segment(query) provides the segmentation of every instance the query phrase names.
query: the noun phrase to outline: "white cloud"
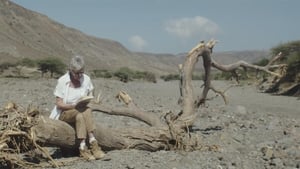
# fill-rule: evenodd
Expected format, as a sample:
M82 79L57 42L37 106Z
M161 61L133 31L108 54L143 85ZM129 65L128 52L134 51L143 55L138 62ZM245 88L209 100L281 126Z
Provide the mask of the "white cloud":
M178 19L170 20L165 23L165 30L169 33L174 35L184 40L184 39L193 38L210 38L215 36L219 31L220 30L217 24L210 20L204 17L198 16L197 16L193 18L182 18Z
M133 49L134 50L141 51L143 50L146 45L147 47L147 43L141 36L137 35L135 35L129 38L129 42Z

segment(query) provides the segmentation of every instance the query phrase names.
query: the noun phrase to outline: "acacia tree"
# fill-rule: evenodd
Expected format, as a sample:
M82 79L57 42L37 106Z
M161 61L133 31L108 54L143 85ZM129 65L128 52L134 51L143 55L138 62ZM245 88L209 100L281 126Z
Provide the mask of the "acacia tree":
M56 58L50 58L52 57L44 59L38 61L37 64L38 64L38 68L41 72L42 73L42 77L43 77L45 73L50 72L50 77L52 78L54 74L55 73L59 74L59 75L63 73L64 71L66 66L65 65L61 60Z

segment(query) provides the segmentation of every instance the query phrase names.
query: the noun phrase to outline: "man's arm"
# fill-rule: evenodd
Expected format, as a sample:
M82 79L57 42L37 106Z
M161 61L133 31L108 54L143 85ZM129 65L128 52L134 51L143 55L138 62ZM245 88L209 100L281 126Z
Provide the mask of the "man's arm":
M68 104L64 103L62 98L58 97L56 97L56 105L59 109L64 110L74 109L75 107L75 103L74 105L72 104Z

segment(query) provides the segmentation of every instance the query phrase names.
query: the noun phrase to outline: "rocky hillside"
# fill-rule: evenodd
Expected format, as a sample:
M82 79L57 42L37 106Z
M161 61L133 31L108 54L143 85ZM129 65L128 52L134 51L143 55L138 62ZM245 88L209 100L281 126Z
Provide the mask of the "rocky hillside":
M61 59L66 63L73 54L77 54L85 56L88 65L88 69L102 69L115 70L121 67L129 67L136 70L150 71L157 74L177 73L177 64L183 62L185 54L180 54L177 56L170 54L161 54L139 53L131 52L118 42L112 40L89 36L79 31L52 20L45 15L29 10L10 1L6 0L0 0L0 64L4 62L14 62L23 58L38 59L49 57L56 57ZM229 52L215 54L216 60L226 64L241 59L239 56L246 56L246 61L252 61L262 56L266 56L268 52L262 51L250 51L245 53ZM201 69L201 63L197 68Z

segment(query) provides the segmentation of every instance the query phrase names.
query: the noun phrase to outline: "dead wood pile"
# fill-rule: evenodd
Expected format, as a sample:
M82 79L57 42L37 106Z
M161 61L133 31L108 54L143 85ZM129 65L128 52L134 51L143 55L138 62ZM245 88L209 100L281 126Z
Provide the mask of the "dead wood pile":
M37 151L41 152L47 158L52 161L54 166L57 166L49 154L46 149L42 148L36 141L34 133L32 131L32 127L37 124L36 117L39 113L37 109L31 108L30 105L27 109L19 108L14 102L9 102L0 112L0 166L4 168L26 168L30 166L35 166L37 161L41 161L42 157L37 155Z

